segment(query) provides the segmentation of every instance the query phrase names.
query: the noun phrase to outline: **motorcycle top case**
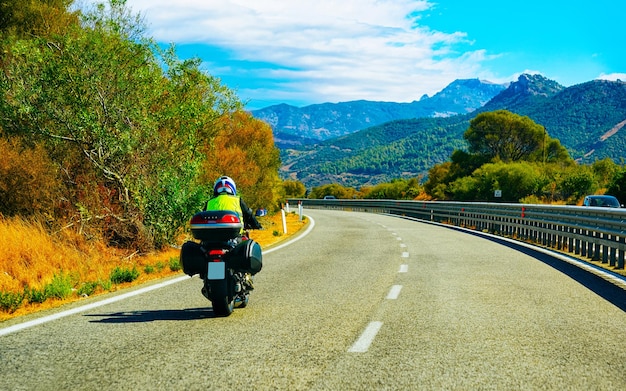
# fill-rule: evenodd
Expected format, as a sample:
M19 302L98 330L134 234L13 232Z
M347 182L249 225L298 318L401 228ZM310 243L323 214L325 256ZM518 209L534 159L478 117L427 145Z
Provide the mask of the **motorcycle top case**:
M206 274L208 261L203 250L202 249L200 244L192 241L186 241L181 248L180 261L184 273L190 276L197 274Z
M243 227L242 221L237 213L233 211L202 211L194 215L191 220L190 224L193 237L204 242L224 242L239 236Z
M249 273L254 274L258 273L262 268L262 255L261 246L253 240L245 240L240 243L227 254L227 264L232 268L239 271L249 272Z

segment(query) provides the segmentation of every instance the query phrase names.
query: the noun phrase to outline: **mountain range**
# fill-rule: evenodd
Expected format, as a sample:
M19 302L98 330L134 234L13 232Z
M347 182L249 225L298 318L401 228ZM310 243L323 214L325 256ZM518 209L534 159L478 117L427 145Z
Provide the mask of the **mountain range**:
M275 142L279 147L293 145L313 144L387 122L400 119L430 117L448 117L471 112L481 107L507 87L506 85L496 84L477 79L455 80L443 90L431 97L424 95L417 101L409 103L379 102L361 100L337 103L326 103L307 106L300 108L285 104L274 105L251 112L253 116L270 124L273 130Z
M267 122L273 127L276 145L280 148L283 163L282 174L284 178L297 179L309 187L327 183L336 183L357 187L390 181L395 178L406 178L426 175L431 166L448 160L453 149L464 149L466 145L463 135L471 119L481 112L504 109L526 116L545 127L550 137L557 138L580 163L587 163L607 157L623 164L626 148L626 83L619 81L594 80L567 88L543 76L525 74L506 86L474 79L456 81L432 97L425 97L411 103L399 103L358 101L333 104L329 103L298 108L286 105L273 106L252 112L254 116Z

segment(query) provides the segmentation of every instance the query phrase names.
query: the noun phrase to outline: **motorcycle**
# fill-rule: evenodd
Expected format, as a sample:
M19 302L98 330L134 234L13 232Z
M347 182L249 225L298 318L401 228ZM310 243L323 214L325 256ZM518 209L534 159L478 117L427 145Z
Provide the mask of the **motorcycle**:
M214 313L219 316L229 316L235 308L243 308L248 305L250 292L254 289L252 277L262 269L262 253L260 245L248 237L247 233L241 234L243 226L241 219L235 211L203 211L195 214L191 219L190 225L193 238L199 241L187 241L182 245L180 259L184 273L190 276L198 274L203 281L202 294L211 302Z

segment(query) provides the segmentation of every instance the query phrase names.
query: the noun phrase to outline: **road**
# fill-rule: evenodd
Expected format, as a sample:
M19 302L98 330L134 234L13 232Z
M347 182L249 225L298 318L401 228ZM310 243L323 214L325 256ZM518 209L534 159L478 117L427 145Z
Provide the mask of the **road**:
M257 275L249 306L226 318L215 318L208 303L200 293L201 281L195 276L153 290L83 311L77 306L100 301L102 297L0 325L0 390L366 390L466 390L483 389L506 390L527 389L626 390L626 314L618 302L626 303L624 291L602 297L602 281L585 285L540 260L492 241L447 228L392 217L367 213L307 210L316 223L310 233L292 244L265 254L263 271ZM26 320L78 308L75 314L2 335L2 329Z

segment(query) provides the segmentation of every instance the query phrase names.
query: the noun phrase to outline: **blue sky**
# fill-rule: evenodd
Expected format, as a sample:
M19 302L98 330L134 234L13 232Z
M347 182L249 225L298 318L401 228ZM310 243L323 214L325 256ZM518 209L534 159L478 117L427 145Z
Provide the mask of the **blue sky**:
M317 103L359 100L410 102L426 94L432 96L457 79L478 78L498 83L513 81L522 73L539 73L567 87L599 78L626 80L626 31L623 27L626 0L524 0L261 0L127 0L127 5L133 12L142 14L148 28L147 34L162 44L175 43L180 58L199 57L203 62L202 67L235 91L251 110L285 102L299 107ZM82 0L89 3L97 0Z

